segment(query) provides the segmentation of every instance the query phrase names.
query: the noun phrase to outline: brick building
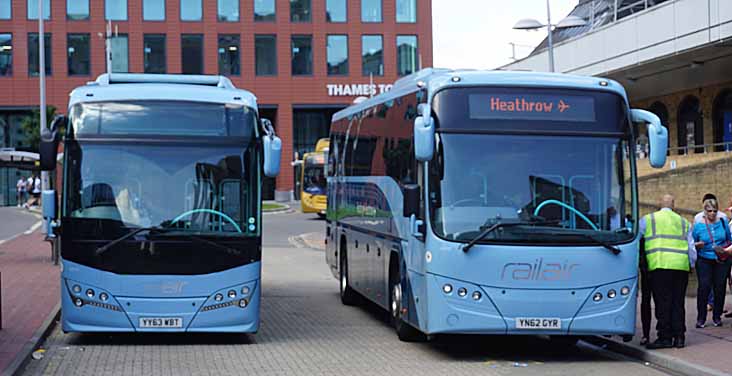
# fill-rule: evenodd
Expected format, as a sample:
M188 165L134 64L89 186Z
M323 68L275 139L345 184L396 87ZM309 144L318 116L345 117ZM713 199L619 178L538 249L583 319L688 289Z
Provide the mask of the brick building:
M424 66L432 66L432 25L430 0L0 0L0 126L0 146L27 148L18 124L29 111L38 106L38 1L43 1L46 38L47 102L65 113L69 91L106 71L104 31L109 20L112 25L112 72L222 74L230 77L236 86L254 92L258 99L261 116L272 120L283 143L282 171L276 182L277 198L284 199L293 195L294 172L290 164L294 157L314 148L316 140L327 135L331 115L360 96L387 90L395 80ZM269 183L267 196L272 197L274 184Z

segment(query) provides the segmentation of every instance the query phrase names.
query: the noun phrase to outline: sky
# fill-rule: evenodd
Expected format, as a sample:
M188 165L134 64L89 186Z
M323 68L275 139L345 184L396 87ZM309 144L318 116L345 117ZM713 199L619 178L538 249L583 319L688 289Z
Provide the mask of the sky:
M516 43L516 58L526 57L547 35L545 28L540 31L530 31L512 30L513 25L519 20L525 18L533 18L545 24L547 19L546 0L432 0L433 20L434 66L445 68L474 68L493 69L512 62L512 48L509 43ZM552 23L556 23L566 16L577 4L579 0L550 0Z

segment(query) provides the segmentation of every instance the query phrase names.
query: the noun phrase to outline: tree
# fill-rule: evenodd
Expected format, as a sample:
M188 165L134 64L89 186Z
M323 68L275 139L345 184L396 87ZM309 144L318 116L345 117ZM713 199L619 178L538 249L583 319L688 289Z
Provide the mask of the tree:
M26 116L21 123L21 128L25 137L28 146L23 148L33 152L38 152L40 141L40 110L33 110L30 115ZM56 114L56 108L53 106L47 106L46 110L47 116L47 126L50 126Z

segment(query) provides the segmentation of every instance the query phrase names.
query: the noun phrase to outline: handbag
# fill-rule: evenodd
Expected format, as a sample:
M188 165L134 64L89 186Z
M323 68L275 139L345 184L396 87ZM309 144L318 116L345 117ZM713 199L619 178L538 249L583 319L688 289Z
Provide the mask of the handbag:
M718 262L723 263L730 258L730 254L729 254L723 250L728 247L732 243L729 238L729 231L726 224L724 219L718 219L721 221L723 229L725 233L725 242L721 246L715 245L714 237L708 222L705 217L704 221Z

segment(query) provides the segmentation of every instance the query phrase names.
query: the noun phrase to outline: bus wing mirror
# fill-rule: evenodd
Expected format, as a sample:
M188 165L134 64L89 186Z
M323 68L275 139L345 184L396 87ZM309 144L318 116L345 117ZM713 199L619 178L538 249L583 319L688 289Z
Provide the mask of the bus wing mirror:
M404 200L403 205L403 216L408 218L413 215L417 215L419 210L420 190L418 185L414 184L406 184L403 189L403 196Z
M417 160L422 162L431 160L434 152L435 136L434 121L432 117L427 115L415 117L414 126L414 142L415 156Z
M651 166L655 168L662 168L665 164L668 145L668 131L666 127L662 125L658 116L649 111L638 109L632 109L631 111L632 121L638 123L647 123L649 144L649 161Z
M50 137L47 139L42 137L39 145L40 159L40 167L42 171L51 171L55 170L57 163L58 146L60 139L60 135L59 131L61 127L65 128L68 120L66 116L62 115L58 115L53 120L49 129Z
M276 177L279 173L280 168L281 150L282 144L280 138L274 135L266 135L263 140L264 150L264 174L268 177Z

